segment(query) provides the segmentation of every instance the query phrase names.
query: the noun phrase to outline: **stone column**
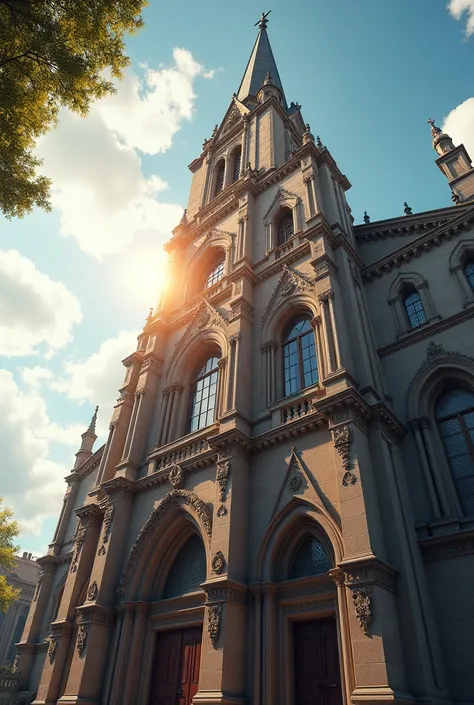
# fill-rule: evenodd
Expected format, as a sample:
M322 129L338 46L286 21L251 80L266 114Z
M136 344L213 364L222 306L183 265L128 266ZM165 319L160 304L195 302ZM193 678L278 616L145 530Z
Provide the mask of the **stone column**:
M318 380L319 382L326 376L327 372L326 368L327 364L325 359L324 350L321 332L321 318L320 316L312 318L311 323L313 329L315 340L316 351L318 364Z
M162 400L161 407L159 424L157 436L157 447L164 445L164 425L167 418L170 394L170 387L166 387L162 393Z
M113 438L116 426L116 423L110 423L109 428L109 432L103 453L102 460L99 469L96 483L98 487L103 479L103 475L104 471L108 464L108 458L111 446L113 442Z
M334 312L334 293L331 291L328 296L329 312L329 317L331 326L331 330L332 334L331 337L334 350L334 354L336 369L339 369L341 366L341 361L340 352L337 329L336 324Z
M438 495L443 516L448 516L452 514L448 497L446 490L446 484L443 480L442 473L439 464L438 459L433 447L430 430L430 421L426 417L419 420L422 436L431 468L432 468Z
M179 435L180 417L181 407L180 402L180 398L183 388L178 382L173 385L172 413L171 411L169 434L167 442L171 442L176 439Z
M68 486L63 500L63 504L55 533L52 542L49 546L49 552L55 554L59 554L64 541L65 533L71 517L75 502L79 486L79 481L77 477L74 477L68 481Z
M306 198L308 206L308 220L314 217L316 213L315 206L314 178L312 174L308 174L303 178L306 188Z
M346 588L344 582L345 576L344 571L337 568L329 572L330 577L334 580L337 590L338 614L341 645L341 662L343 677L343 681L342 686L345 691L345 701L346 705L351 704L351 695L354 684L354 677L351 648L351 642L346 592Z
M218 365L218 387L216 404L217 414L217 419L226 411L226 377L227 359L228 358L224 357L219 360Z
M90 575L98 540L102 515L97 504L88 504L75 511L79 518L79 525L76 536L73 554L56 620L51 624L50 644L42 675L37 697L37 701L55 702L59 696L70 647L70 642L75 622L77 609L83 587ZM75 674L71 667L68 678L74 680Z
M119 640L118 651L116 661L113 665L112 684L110 699L103 705L121 705L123 693L124 684L127 672L129 653L133 629L134 613L134 603L130 602L120 604L120 609L123 613L123 620Z
M329 296L333 292L330 290L319 295L318 299L319 299L321 306L321 316L323 337L327 363L328 363L328 368L327 373L333 372L337 369L331 331L331 325L328 307Z
M261 705L261 687L263 679L262 662L262 592L260 586L256 586L252 590L254 605L254 661L253 684L253 705Z
M274 583L266 583L262 585L264 598L263 603L263 653L264 657L263 672L263 705L274 705L276 701L276 696L278 684L276 652L277 628L277 605L276 594L277 588Z
M440 518L442 514L441 509L434 482L429 460L423 440L420 419L416 419L410 422L419 456L420 458L429 495L434 519L435 518Z
M123 451L122 457L122 461L126 460L129 456L130 452L130 449L135 431L139 411L143 396L143 391L142 390L135 392L134 401L132 412L129 424Z
M149 604L144 602L137 602L134 604L135 610L135 616L129 654L126 669L126 676L122 701L123 705L135 705L137 698L137 691L133 689L137 681L137 673L140 673L142 667L143 653L145 641Z
M247 155L248 133L249 130L248 119L245 114L243 117L243 133L242 138L241 157L241 161L239 177L244 176L246 167L248 160Z

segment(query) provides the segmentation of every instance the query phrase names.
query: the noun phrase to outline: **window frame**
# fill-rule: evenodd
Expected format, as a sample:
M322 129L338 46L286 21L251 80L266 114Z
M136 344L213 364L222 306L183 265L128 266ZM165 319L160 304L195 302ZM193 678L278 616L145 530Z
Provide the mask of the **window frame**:
M402 295L402 301L408 323L411 330L414 330L426 324L428 320L423 301L419 291L418 291L416 287L411 288L406 288ZM414 320L419 318L421 313L424 320L419 320L418 322L414 322ZM417 310L415 307L417 303L421 307ZM410 314L409 307L413 307L413 310ZM415 301L409 301L415 297L416 297Z
M208 273L203 286L203 291L206 291L222 280L225 276L225 272L226 258L224 253L221 258L215 260L215 263L212 270ZM215 274L216 276L215 280L209 281L214 278ZM220 272L217 271L220 270Z
M470 407L459 412L446 415L440 418L437 408L441 401L449 394L459 391L464 391L474 396L474 390L461 384L449 384L437 397L433 411L433 418L440 444L444 454L444 458L459 505L460 509L464 517L474 517L474 507L470 514L465 509L462 497L458 489L458 478L455 477L453 470L441 430L441 424L450 421L457 420L465 445L467 449L467 453L474 466L474 441L470 438L469 430L465 423L464 416L474 412L474 400ZM474 473L470 473L467 477L474 477Z
M219 350L214 350L208 354L197 368L197 373L192 377L190 385L190 395L188 408L187 429L187 433L195 433L201 431L215 423L218 414L219 396L219 376L220 372L219 363L222 358ZM213 409L213 418L211 422L207 424L207 416L210 410L209 408L205 411L206 422L203 426L199 425L199 420L202 414L201 410L199 411L197 428L193 428L193 420L195 417L193 413L197 392L203 390L198 390L197 386L199 382L209 377L216 373L215 390L215 399ZM215 359L217 360L214 367L200 376L200 374L210 361Z
M295 395L300 394L305 390L320 384L320 369L317 351L317 344L316 333L312 324L309 316L302 314L292 318L287 324L285 328L289 333L282 336L282 359L282 384L283 398L285 399ZM300 387L296 391L287 393L286 386L285 350L293 341L296 341L298 364L299 381ZM301 338L313 334L314 354L316 365L315 371L317 380L312 384L306 386L304 378L305 376L304 370L303 349L301 343ZM299 333L296 337L290 338L289 335L299 322L307 321L310 329L303 333Z
M242 146L240 145L234 149L232 155L232 183L236 183L239 180L242 163ZM236 170L237 162L238 164L238 169L236 175ZM238 162L237 161L238 158Z
M226 168L225 159L221 157L216 164L215 169L215 177L213 193L213 197L217 197L225 188L225 172ZM220 176L222 173L222 181L221 186L219 189Z
M284 245L293 237L295 233L294 226L294 219L293 214L291 209L285 207L279 218L277 217L275 231L276 229L276 248L280 247ZM282 225L286 220L288 224L285 228L284 239L281 238L282 230ZM291 227L291 234L288 235L288 231Z

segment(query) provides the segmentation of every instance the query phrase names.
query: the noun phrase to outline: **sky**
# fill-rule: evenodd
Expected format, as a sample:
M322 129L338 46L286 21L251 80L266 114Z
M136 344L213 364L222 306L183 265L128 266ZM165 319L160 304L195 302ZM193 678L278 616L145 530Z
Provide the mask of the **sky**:
M405 200L415 213L451 205L449 186L436 165L427 118L432 117L474 156L474 0L330 0L273 0L271 8L243 0L226 10L218 0L152 1L144 13L144 30L126 41L131 64L115 95L97 102L84 120L64 111L58 127L39 142L37 151L44 161L42 171L53 179L52 213L36 211L22 219L0 220L0 493L21 524L20 548L41 556L51 541L65 488L64 478L72 468L82 432L87 428L96 403L99 407L97 449L103 441L123 376L122 359L135 349L136 337L156 299L163 276L163 248L186 205L191 178L187 165L200 154L202 142L221 121L240 82L257 33L255 25L262 11L270 10L268 32L288 102L300 102L304 119L321 138L353 186L347 195L356 224L361 222L365 209L373 221L402 215Z

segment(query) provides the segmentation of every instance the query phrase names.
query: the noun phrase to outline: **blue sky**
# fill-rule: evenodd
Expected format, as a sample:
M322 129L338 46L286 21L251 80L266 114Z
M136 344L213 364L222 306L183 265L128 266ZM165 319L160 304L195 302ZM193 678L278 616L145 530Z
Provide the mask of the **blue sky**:
M0 444L4 461L0 482L0 492L14 509L23 526L21 548L42 554L51 538L65 485L62 480L73 464L74 454L97 402L100 406L99 432L104 435L122 376L121 359L134 349L134 339L159 288L162 246L185 208L191 175L186 166L200 153L202 143L221 120L239 84L257 32L253 26L265 8L245 0L227 11L215 0L161 4L154 0L144 12L145 28L127 42L132 64L117 96L95 105L86 121L64 113L59 128L44 138L38 148L44 159L44 171L55 180L53 213L36 212L15 222L0 219ZM290 4L274 0L268 30L287 100L301 103L303 117L327 147L353 185L347 196L357 224L366 209L373 220L402 215L404 200L417 212L451 205L449 187L434 161L427 118L434 117L449 130L455 142L463 141L474 158L474 89L472 83L474 49L474 0L399 0L395 3L382 0L296 0Z

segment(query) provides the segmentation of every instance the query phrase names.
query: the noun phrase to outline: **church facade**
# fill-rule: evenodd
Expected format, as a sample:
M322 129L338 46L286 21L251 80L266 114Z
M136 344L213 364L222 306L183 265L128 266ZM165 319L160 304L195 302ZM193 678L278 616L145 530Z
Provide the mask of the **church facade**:
M395 218L354 227L345 194L351 185L327 149L304 122L299 105L287 103L263 19L242 82L223 119L190 167L193 177L187 210L168 244L173 273L166 295L148 318L135 350L124 360L125 374L105 445L94 453L95 417L85 434L70 476L57 529L46 556L39 559L41 574L18 651L22 688L36 693L35 704L126 705L348 705L352 703L474 703L472 656L474 606L474 174L468 153L432 122L431 131L438 164L453 192L453 207Z

